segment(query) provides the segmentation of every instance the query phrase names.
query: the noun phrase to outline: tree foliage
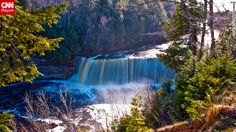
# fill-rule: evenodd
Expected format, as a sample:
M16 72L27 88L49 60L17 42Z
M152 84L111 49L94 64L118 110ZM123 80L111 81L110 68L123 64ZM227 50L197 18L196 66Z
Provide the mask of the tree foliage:
M193 1L189 1L183 4L185 6L184 10L181 4L177 4L173 16L164 24L162 28L163 28L164 35L167 40L172 41L170 44L169 48L166 50L164 54L158 55L163 62L168 66L176 71L176 72L180 70L180 68L192 57L190 56L195 56L198 51L198 46L196 46L198 40L197 39L197 34L199 33L200 29L200 24L199 24L204 17L204 13L202 12L202 8L195 0ZM193 19L194 23L197 23L194 25L188 21L190 20L189 19ZM190 16L186 15L185 10L188 10ZM194 28L190 31L190 28Z
M50 38L57 38L62 37L63 39L60 43L59 48L55 49L56 50L52 52L48 52L45 57L46 59L55 64L65 64L65 60L70 60L72 56L76 51L80 50L80 43L81 29L82 31L85 27L81 24L83 22L78 17L79 12L78 14L79 8L74 6L72 10L71 8L70 10L71 6L66 13L62 15L58 23L57 24L53 24L52 27L48 26L45 27L45 31L42 34Z
M118 132L144 132L148 131L148 129L145 123L145 118L142 113L142 97L140 96L139 95L138 99L134 98L132 99L131 104L132 104L131 111L131 115L126 115L126 116L121 118L118 122L118 126L114 128L113 129Z
M207 105L207 103L211 103L214 102L214 98L211 98L216 95L218 91L229 85L231 82L236 81L236 61L230 55L226 54L222 55L218 56L220 57L212 57L208 58L202 62L195 62L193 61L184 67L180 73L178 73L176 81L176 91L177 89L179 95L178 96L179 102L184 110L192 117L194 118L199 117L199 114L203 113L201 111L203 110L201 104L200 106L197 102L201 101Z
M0 16L1 23L0 24L0 82L0 86L5 86L11 83L18 81L23 81L30 82L36 77L40 75L40 73L37 69L36 65L32 61L32 57L36 55L44 56L46 51L52 51L59 46L58 44L63 38L52 38L50 39L39 34L44 30L43 26L47 25L51 27L52 25L57 23L60 16L64 11L66 6L65 4L61 4L60 6L56 7L51 6L43 9L25 10L22 6L18 5L16 7L16 15L12 16Z
M151 109L145 110L143 111L142 115L145 115L146 123L151 127L159 127L174 122L173 118L179 121L190 118L195 119L201 119L208 114L207 111L211 106L218 103L216 96L221 96L223 90L236 83L236 61L233 55L235 55L235 37L232 36L232 30L230 26L221 31L220 38L212 47L209 51L202 49L204 45L199 46L195 45L197 52L205 51L206 53L211 52L211 55L198 58L197 53L193 54L191 35L198 35L200 30L199 25L203 19L206 20L206 16L199 10L198 6L194 6L187 2L182 0L181 6L177 7L173 17L167 21L163 28L165 33L165 36L168 40L173 41L168 49L167 49L165 54L159 55L160 59L168 66L176 71L177 75L175 81L175 89L173 93L167 90L162 89L156 92L155 96L152 97L152 105ZM190 27L193 28L194 33L189 32ZM211 34L212 40L214 40L214 34ZM126 119L123 124L129 124ZM196 21L191 24L189 20ZM172 107L173 111L169 109Z
M143 42L148 43L159 42L159 38L165 39L159 36L145 34L148 33L153 33L161 31L161 26L163 23L163 18L160 12L160 6L159 2L152 2L145 4L141 4L147 2L144 0L138 0L140 1L132 0L99 0L84 0L69 6L68 11L65 15L64 14L57 25L53 25L52 29L47 28L45 34L50 37L63 37L64 39L61 44L61 47L54 52L49 54L45 57L53 62L63 64L65 61L70 59L74 54L81 53L90 53L107 52L137 47L143 44Z
M177 73L180 70L184 63L185 64L191 57L191 52L187 46L186 41L187 40L179 40L181 41L176 41L171 43L171 44L165 52L167 52L163 54L159 54L158 56L162 62L170 68L176 71Z
M14 120L13 122L14 116L8 113L4 113L6 112L0 114L0 131L3 132L12 132L13 131L12 128L14 124Z
M188 34L189 28L189 24L187 18L184 14L182 9L180 5L177 5L173 15L163 26L163 30L165 38L170 41L175 41L180 39L180 37L184 37L183 36Z

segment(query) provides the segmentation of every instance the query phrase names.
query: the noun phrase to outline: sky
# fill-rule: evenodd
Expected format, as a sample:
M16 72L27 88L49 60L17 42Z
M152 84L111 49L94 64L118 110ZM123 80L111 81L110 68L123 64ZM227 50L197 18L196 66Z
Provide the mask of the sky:
M230 2L234 2L232 1L236 2L236 0L213 0L215 5L214 8L215 13L217 11L218 11L217 7L218 7L220 11L224 11L223 5L227 10L228 10L232 11L233 9L233 4ZM205 0L197 0L202 2Z

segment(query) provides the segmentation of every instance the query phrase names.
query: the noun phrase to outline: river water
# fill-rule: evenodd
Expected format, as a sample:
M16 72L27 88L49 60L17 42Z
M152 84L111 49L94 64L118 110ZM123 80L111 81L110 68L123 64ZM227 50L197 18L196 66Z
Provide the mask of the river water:
M75 109L79 107L91 104L105 103L128 104L133 97L144 94L145 89L149 88L156 89L160 88L162 82L169 81L175 77L175 73L169 69L161 62L156 58L116 58L92 57L88 58L82 57L77 57L77 69L73 76L68 80L56 80L38 81L31 83L20 83L14 84L8 87L0 88L0 111L9 111L14 112L19 115L24 115L26 106L25 99L26 93L33 99L37 99L37 96L43 91L48 101L54 105L58 105L59 106L63 104L59 95L61 93L67 96L66 101L71 101L71 107Z

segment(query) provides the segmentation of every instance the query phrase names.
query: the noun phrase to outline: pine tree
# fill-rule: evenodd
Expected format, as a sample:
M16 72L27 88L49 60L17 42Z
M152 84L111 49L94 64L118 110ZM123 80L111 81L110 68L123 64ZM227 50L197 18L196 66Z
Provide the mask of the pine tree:
M16 15L12 16L0 16L0 56L0 86L5 86L11 83L19 81L23 81L30 82L36 77L40 75L40 73L37 68L36 64L32 61L32 57L36 55L44 56L47 51L52 51L56 49L59 45L58 44L63 38L54 38L50 39L39 34L44 30L44 25L52 26L52 24L56 24L61 15L65 10L66 4L61 4L60 6L56 7L51 6L46 8L29 10L25 10L22 6L18 5L16 7Z
M2 113L0 113L0 131L3 132L10 132L14 131L12 130L14 125L14 120L13 122L14 116L8 113L4 112Z
M164 35L167 40L171 41L175 41L181 39L179 38L185 35L188 34L189 24L189 23L185 15L184 14L182 9L180 5L177 5L173 15L171 19L170 19L164 24L163 29Z
M203 109L199 102L203 102L201 104L207 106L209 102L210 103L214 103L214 98L218 92L235 81L236 77L236 63L235 59L233 59L231 55L227 54L223 54L217 57L210 57L205 60L202 62L191 61L189 64L182 68L181 72L178 73L176 80L176 89L179 93L178 98L179 102L184 109L191 117L195 118L200 117L201 113L203 113Z

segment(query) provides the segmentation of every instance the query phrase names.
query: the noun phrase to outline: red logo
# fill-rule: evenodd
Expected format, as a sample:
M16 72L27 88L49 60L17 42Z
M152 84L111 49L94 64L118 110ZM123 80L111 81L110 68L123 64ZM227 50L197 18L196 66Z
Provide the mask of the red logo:
M15 0L0 0L0 15L14 15L15 13Z

